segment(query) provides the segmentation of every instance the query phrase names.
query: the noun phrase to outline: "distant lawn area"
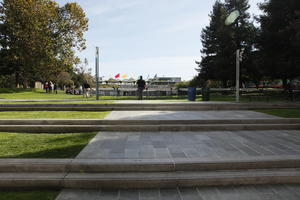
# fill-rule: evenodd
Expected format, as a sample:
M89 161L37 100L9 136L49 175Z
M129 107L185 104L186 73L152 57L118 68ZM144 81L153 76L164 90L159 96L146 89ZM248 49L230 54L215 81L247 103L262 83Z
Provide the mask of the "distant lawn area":
M240 97L240 102L244 103L251 102L278 102L287 101L287 99L283 96L267 95L269 96L257 94L242 94ZM234 95L227 95L215 94L211 94L210 97L210 101L234 101L236 100L236 96Z
M54 100L56 101L49 100L51 101L35 101L31 100L19 101L0 101L0 104L111 104L115 101L111 100L99 100L99 101L87 99L88 100L84 100L80 101L81 100L73 101L65 100L60 101Z
M0 200L55 200L59 193L59 191L55 190L48 190L30 191L24 191L18 190L20 191L0 191Z
M58 91L58 94L50 93L46 93L45 90L37 89L0 89L0 98L4 101L0 101L0 103L25 103L23 102L15 102L5 101L5 99L12 100L16 100L20 99L25 100L54 100L45 102L43 101L38 102L32 101L25 102L28 103L83 103L113 103L114 100L137 100L137 96L100 96L100 101L95 101L95 95L89 98L84 98L83 95L73 95L67 94L63 91ZM187 96L158 96L152 97L144 96L144 100L187 100ZM62 101L67 100L69 101Z
M106 115L110 113L110 111L86 112L88 111L0 111L0 119L38 119L47 118L68 119L103 119Z
M188 99L188 97L186 96L143 96L143 99L146 100L167 100L173 101L171 100L177 101L175 100L182 101L187 101ZM136 100L139 98L135 96L101 96L100 99L103 100Z
M53 103L107 103L112 103L112 101L96 101L96 98L94 94L92 97L86 98L82 96L84 95L75 95L67 94L63 91L62 90L58 90L58 94L52 93L46 93L45 90L39 89L12 89L0 88L0 99L16 100L20 99L25 100L55 100ZM5 101L0 101L0 103L10 103ZM64 100L69 100L69 101L62 102ZM57 100L63 100L59 102ZM12 103L16 103L17 102L12 102ZM40 103L44 103L46 102L42 102ZM48 102L51 103L53 102Z
M9 100L29 100L26 103L76 103L80 104L85 103L112 103L116 100L137 100L137 96L100 96L100 100L98 101L95 100L95 95L89 98L84 98L83 95L73 95L67 94L63 91L58 91L58 94L50 93L46 93L45 90L37 89L0 89L0 99L3 99L0 103L23 103L25 102L13 102L5 101L6 99ZM241 93L240 100L242 102L271 102L288 101L288 95L280 91L269 89L262 90L264 91L259 90L252 92L245 92ZM225 93L219 92L210 92L210 101L235 101L235 95L233 91ZM144 100L150 100L187 101L188 99L188 95L180 95L178 96L144 96ZM202 95L198 94L196 100L197 101L202 101ZM46 102L41 101L35 102L30 100L51 100Z
M260 110L255 110L255 111L264 113L274 115L279 117L292 118L300 118L300 109L258 109Z
M78 154L88 143L97 133L89 133L55 134L38 134L18 133L14 133L0 132L0 158L75 158Z
M0 89L0 98L5 99L41 99L66 100L82 100L84 99L83 95L72 95L66 94L64 93L66 92L58 90L58 94L51 93L47 93L43 90L39 89Z

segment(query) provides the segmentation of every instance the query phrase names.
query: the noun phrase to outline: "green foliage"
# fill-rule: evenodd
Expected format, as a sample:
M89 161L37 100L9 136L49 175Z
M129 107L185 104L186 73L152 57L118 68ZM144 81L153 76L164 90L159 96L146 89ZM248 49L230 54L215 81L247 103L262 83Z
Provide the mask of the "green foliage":
M278 0L270 0L260 5L260 9L263 11L263 15L260 16L258 20L260 22L261 26L258 43L258 47L264 60L264 69L266 74L273 79L279 78L284 80L288 79L292 79L300 76L300 4L300 0L290 0L286 1Z
M72 68L74 64L79 63L78 59L75 55L75 47L78 51L85 49L85 41L82 34L88 29L88 21L82 8L77 3L68 3L61 7L53 0L2 0L0 7L0 52L1 56L0 63L0 72L2 75L9 74L15 74L17 84L21 83L26 86L32 85L34 81L40 81L44 82L48 80L55 80L58 75L62 72Z
M16 133L12 133L0 132L0 158L74 158L88 143L97 133L83 133L61 134L38 134Z
M252 53L256 31L253 24L250 21L250 14L246 11L250 8L247 0L242 0L238 1L232 0L225 0L225 2L218 1L214 4L213 9L210 15L211 20L209 25L203 29L201 35L203 47L201 51L202 55L202 61L198 63L199 67L198 71L200 72L199 78L206 80L217 80L222 81L224 87L228 86L229 81L233 82L235 78L235 52L238 48L243 50L242 58L243 62L241 63L242 67L242 71L246 72L253 65L248 60ZM225 20L229 13L236 9L240 10L241 15L236 24L229 26L225 26ZM243 75L241 79L246 79Z
M189 86L189 81L182 81L177 83L175 84L177 85L175 85L177 89L182 88L188 88Z

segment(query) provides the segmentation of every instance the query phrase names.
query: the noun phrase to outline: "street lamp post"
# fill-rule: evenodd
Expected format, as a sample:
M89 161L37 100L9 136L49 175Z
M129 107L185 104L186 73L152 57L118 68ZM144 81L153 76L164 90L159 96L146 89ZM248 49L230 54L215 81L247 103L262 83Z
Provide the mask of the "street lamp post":
M240 100L240 92L239 94L240 90L240 49L237 49L236 52L236 102L239 102Z
M238 33L236 33L236 43L237 47L236 54L236 102L239 102L240 100L240 66L240 47L239 42L237 38L238 37ZM238 22L237 20L240 15L240 12L238 10L234 10L236 11L231 12L229 16L226 18L225 23L227 26L231 25L236 22L237 26L237 30L238 28Z
M99 47L96 47L96 51L95 62L95 67L96 69L95 68L96 74L96 100L99 100Z

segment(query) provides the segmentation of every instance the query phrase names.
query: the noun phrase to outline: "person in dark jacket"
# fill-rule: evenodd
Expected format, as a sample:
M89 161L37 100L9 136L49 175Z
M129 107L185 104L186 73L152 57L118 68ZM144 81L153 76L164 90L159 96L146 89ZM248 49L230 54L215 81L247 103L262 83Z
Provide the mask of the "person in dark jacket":
M84 92L82 93L84 93L84 97L88 98L90 95L90 85L86 82L84 82L83 87Z
M138 99L141 100L143 99L143 90L145 89L146 83L143 79L143 78L141 75L140 78L137 82L138 90Z

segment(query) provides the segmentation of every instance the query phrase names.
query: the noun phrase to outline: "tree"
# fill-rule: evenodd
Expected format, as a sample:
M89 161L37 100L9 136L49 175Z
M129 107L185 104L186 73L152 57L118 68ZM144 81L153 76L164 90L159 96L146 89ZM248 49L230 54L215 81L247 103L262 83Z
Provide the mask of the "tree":
M0 7L0 29L1 55L5 55L1 59L0 64L2 69L8 74L15 74L17 83L21 82L26 85L37 80L42 81L46 81L59 75L62 71L66 71L71 68L80 60L75 55L75 48L82 51L85 47L85 41L82 34L88 29L88 22L84 12L78 4L74 3L69 3L61 7L53 0L2 0Z
M219 79L219 80L223 78L225 85L228 79L227 74L222 72L222 69L224 69L224 65L218 61L222 60L222 55L220 51L220 47L226 42L222 39L227 35L224 33L225 9L224 4L219 1L216 1L213 7L213 10L210 15L210 24L202 30L201 36L201 40L203 48L202 47L201 53L203 54L202 61L197 63L199 66L200 77L206 80L212 79L215 80Z
M74 83L71 78L71 75L67 72L61 72L57 78L56 83L57 81L57 83L60 88L64 88L64 86L69 86L69 87L74 85Z
M199 64L199 75L202 79L219 80L223 82L223 87L227 87L230 82L234 84L235 76L235 52L237 48L242 49L243 52L242 57L242 81L246 81L246 74L252 66L250 64L249 59L253 50L254 40L256 34L256 30L252 22L250 22L250 15L247 11L250 7L247 0L241 0L237 1L233 0L225 0L224 3L218 1L214 4L212 13L210 15L210 24L202 30L201 39L203 46L201 52L203 55L202 60ZM225 20L229 13L237 9L240 11L240 16L236 24L229 26L225 26Z
M293 79L300 76L300 28L300 0L290 0L286 1L278 0L270 0L260 5L260 9L265 13L258 18L261 25L261 29L258 42L258 47L263 57L265 66L264 67L266 75L273 79L282 79L285 85L288 79Z

